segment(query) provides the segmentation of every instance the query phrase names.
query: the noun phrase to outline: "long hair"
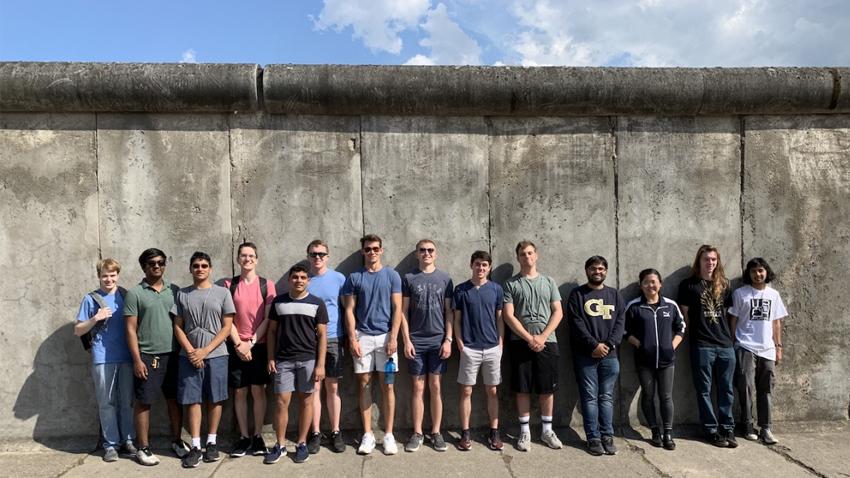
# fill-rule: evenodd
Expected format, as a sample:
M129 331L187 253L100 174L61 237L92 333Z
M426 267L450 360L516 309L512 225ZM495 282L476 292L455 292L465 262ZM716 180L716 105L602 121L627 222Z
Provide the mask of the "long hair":
M711 289L712 295L715 301L720 301L724 292L729 286L729 282L726 277L719 250L715 247L710 245L704 244L698 250L690 270L690 277L700 277L700 260L703 254L714 251L717 255L717 265L711 277Z

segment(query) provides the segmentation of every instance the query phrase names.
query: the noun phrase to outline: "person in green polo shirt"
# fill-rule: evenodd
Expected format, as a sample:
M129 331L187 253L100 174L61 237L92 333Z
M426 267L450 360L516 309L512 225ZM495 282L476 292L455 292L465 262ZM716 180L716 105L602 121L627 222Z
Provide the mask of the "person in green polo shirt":
M182 413L176 401L177 391L177 346L174 338L172 321L169 314L179 287L164 280L167 257L163 251L151 247L140 255L139 262L145 274L144 279L128 291L125 298L124 311L128 346L133 360L135 403L134 412L137 435L137 459L140 464L150 466L158 464L159 460L150 450L148 433L151 405L161 390L166 399L170 421L172 437L172 449L177 456L183 458L189 451L188 445L181 439L182 427Z

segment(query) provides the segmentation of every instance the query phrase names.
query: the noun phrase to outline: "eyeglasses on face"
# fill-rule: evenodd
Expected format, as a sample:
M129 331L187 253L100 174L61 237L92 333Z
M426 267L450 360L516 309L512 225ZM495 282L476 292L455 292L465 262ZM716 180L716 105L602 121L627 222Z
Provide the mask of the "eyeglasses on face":
M239 257L241 259L256 259L257 257L256 255L252 254L240 254Z
M195 263L190 266L194 270L200 269L203 270L207 269L211 266L210 265L206 263Z
M307 255L311 258L324 258L328 256L328 253L324 252L311 252Z
M432 254L435 252L435 248L419 248L418 251L420 253L425 253Z
M165 267L166 265L166 261L164 260L150 260L146 262L146 266L149 267L153 268L158 267Z
M364 253L368 253L372 252L376 253L380 252L381 248L380 246L375 246L373 247L363 247L363 249L362 249Z

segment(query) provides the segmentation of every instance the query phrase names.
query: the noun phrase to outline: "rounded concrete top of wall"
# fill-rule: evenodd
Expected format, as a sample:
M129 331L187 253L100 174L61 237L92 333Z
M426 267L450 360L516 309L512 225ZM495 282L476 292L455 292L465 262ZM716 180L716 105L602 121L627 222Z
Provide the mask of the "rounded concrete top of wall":
M622 68L433 66L271 65L262 70L256 64L161 64L0 62L0 111L65 112L222 112L263 110L275 114L334 115L494 115L499 116L644 115L830 114L850 112L850 68Z
M53 112L214 112L255 111L259 109L258 80L260 69L257 64L168 64L7 62L0 64L0 111Z

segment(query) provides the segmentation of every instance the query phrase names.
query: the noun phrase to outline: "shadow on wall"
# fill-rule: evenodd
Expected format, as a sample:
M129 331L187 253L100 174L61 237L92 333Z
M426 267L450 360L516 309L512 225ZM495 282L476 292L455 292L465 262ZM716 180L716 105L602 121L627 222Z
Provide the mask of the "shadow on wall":
M19 392L13 408L14 415L17 419L26 420L37 417L33 430L33 440L49 448L67 452L88 452L96 448L99 426L91 376L91 357L82 347L78 338L73 335L73 323L66 323L53 332L38 348L33 363L32 371ZM77 438L70 437L86 436L82 442Z

